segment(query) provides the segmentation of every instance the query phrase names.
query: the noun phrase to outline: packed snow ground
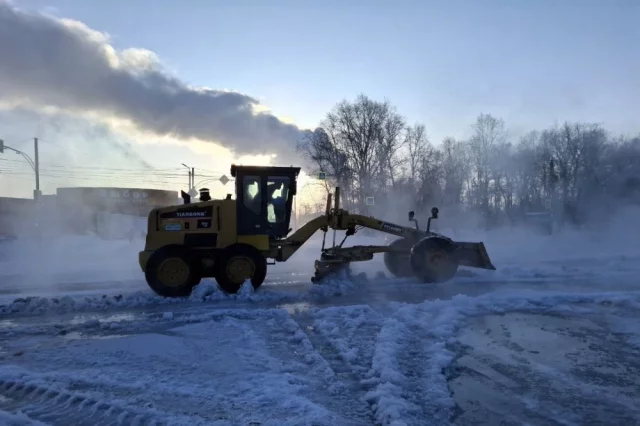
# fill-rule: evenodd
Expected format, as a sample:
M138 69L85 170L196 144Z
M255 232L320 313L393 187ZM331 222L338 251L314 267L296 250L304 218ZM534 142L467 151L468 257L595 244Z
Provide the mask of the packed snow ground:
M318 250L317 238L285 264L274 267L258 293L245 286L237 296L223 295L212 281L204 280L188 301L157 298L146 286L136 263L141 242L97 242L83 237L56 242L56 247L19 241L0 248L0 287L4 293L0 316L0 424L33 424L302 425L561 424L636 424L640 418L639 394L640 384L640 244L626 233L626 243L611 230L596 233L523 238L515 232L456 236L459 240L484 241L498 271L465 270L454 281L436 286L375 276L383 269L380 258L357 267L370 278L365 282L336 279L323 286L311 285L312 261ZM379 240L361 238L352 244L378 244Z

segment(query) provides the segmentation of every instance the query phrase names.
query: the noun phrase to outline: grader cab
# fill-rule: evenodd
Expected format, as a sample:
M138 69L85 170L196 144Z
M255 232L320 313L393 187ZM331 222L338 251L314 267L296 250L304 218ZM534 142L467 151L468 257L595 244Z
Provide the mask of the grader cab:
M144 250L139 253L139 262L148 284L158 294L168 297L187 297L201 278L213 277L224 292L235 293L248 279L256 290L264 282L267 272L267 259L277 262L287 261L305 242L319 230L326 234L330 228L334 231L333 247L325 248L324 238L320 259L316 261L313 282L320 283L327 275L349 266L350 262L371 260L375 253L384 253L385 265L393 275L399 277L416 276L420 281L433 283L447 281L455 275L459 265L494 270L483 243L460 243L430 231L431 220L437 218L437 209L433 209L425 231L420 229L412 213L409 219L415 223L415 227L404 227L368 216L352 214L340 207L340 188L328 196L325 214L313 219L291 234L290 224L293 198L296 194L299 167L232 166L231 174L235 179L236 199L229 194L221 201L202 195L199 202L192 202L188 194L182 193L184 204L153 209L149 214L147 236ZM361 246L343 247L344 241L364 227L401 237L387 246ZM347 231L340 245L335 244L335 231Z

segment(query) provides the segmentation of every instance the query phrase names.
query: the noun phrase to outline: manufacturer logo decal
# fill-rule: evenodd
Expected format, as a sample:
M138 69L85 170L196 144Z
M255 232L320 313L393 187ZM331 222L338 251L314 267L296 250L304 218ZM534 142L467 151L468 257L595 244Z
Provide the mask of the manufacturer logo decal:
M199 212L193 211L190 211L186 212L178 212L176 213L176 217L183 218L202 217L206 217L206 212L201 211L203 212L197 211Z
M402 232L402 228L396 225L391 224L387 223L383 223L382 225L382 229L391 232L400 233Z
M175 218L187 219L192 218L203 218L212 217L213 210L211 206L205 207L189 207L163 213L159 216L164 219Z

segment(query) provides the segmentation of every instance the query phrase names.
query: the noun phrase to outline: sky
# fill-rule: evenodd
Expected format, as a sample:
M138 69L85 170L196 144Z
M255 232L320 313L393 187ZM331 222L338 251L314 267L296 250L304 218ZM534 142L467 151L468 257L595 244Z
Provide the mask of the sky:
M295 141L306 129L314 129L337 102L365 94L376 100L388 99L409 122L425 123L431 141L437 145L446 135L462 139L469 135L471 124L481 112L503 117L512 136L567 120L598 122L615 133L640 133L637 101L640 97L640 2L635 0L485 1L408 1L182 0L91 1L81 0L0 0L0 138L31 155L34 135L41 139L42 191L52 194L57 186L105 185L183 189L187 180L185 164L196 168L196 181L209 178L213 194L231 191L214 180L228 171L231 162L302 165L295 153ZM0 154L0 196L31 197L33 172L13 153Z

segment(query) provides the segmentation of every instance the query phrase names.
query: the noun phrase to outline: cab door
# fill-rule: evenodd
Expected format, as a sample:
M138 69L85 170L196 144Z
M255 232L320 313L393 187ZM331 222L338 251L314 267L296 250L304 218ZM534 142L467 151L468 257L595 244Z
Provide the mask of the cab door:
M257 175L243 175L238 176L237 189L237 223L238 235L253 235L266 234L268 229L267 217L266 192L266 186L264 177Z

